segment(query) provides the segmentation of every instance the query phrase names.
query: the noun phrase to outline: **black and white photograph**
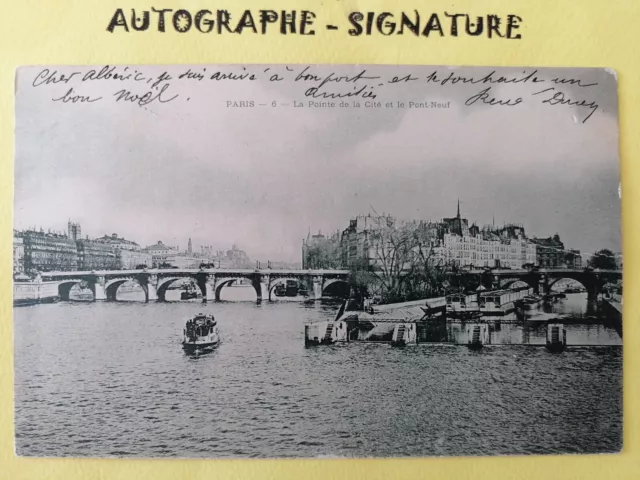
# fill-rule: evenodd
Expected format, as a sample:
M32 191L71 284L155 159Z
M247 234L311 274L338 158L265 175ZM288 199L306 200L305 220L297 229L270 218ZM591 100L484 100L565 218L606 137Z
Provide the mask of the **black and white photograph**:
M13 309L16 454L31 457L246 458L341 458L587 454L620 452L622 448L622 284L621 201L616 72L607 68L485 67L278 64L274 65L163 65L25 66L16 70L13 263Z

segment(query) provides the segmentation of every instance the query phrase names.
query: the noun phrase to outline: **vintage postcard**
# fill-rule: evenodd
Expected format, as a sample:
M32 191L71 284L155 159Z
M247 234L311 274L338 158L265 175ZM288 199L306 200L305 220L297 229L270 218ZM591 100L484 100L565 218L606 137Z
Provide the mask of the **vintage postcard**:
M177 457L230 458L475 456L620 452L622 445L622 267L616 72L607 69L341 65L24 66L16 72L14 264L15 442L17 455L43 457Z

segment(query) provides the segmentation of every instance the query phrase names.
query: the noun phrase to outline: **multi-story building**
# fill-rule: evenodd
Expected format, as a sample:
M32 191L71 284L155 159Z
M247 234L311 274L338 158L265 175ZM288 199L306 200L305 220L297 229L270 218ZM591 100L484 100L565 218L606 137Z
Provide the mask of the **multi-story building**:
M389 216L358 216L350 221L349 225L338 238L326 237L321 234L310 236L303 243L302 254L303 268L314 268L309 256L313 246L334 243L340 246L340 267L349 268L361 262L371 267L379 266L390 257L395 245L402 245L402 231L408 231L416 240L414 250L424 255L426 249L435 262L474 268L504 268L519 269L534 266L545 268L567 268L580 269L584 266L580 250L566 249L558 234L547 238L528 238L522 224L512 223L501 226L493 224L480 227L461 217L459 202L456 217L443 219L439 222L421 222L399 223ZM410 255L394 256L393 261L411 261ZM622 265L621 254L618 259Z
M63 234L51 233L44 233L41 228L41 231L30 230L22 232L23 243L24 247L24 268L25 272L30 273L50 271L72 271L78 269L78 253L76 242L71 238Z
M23 274L25 271L24 258L25 253L24 244L24 239L22 235L14 230L13 243L13 274L16 275Z
M142 267L152 267L152 255L143 251L139 244L133 241L120 237L115 233L108 235L106 234L102 237L95 239L95 242L106 245L113 249L115 253L116 262L116 268L125 269L136 269Z
M565 263L567 268L582 269L582 257L580 251L573 249L569 249L565 256Z
M84 239L76 240L78 256L78 265L79 269L84 271L97 270L113 270L119 268L119 264L116 255L116 250L107 244L86 238Z
M499 227L488 225L481 228L475 224L469 225L469 221L461 217L459 202L456 217L445 218L440 222L413 222L399 226L391 216L359 216L350 221L349 227L343 231L340 240L343 266L351 266L357 261L364 261L370 266L381 264L381 258L389 255L395 243L402 244L402 239L395 233L389 233L397 228L405 228L414 235L419 247L413 247L414 250L423 249L422 255L428 254L437 263L456 265L462 267L496 267L517 269L537 264L537 254L538 246L528 239L522 224L509 224ZM303 262L305 249L303 244ZM431 251L424 252L425 248ZM394 260L400 260L397 256Z
M547 268L559 268L565 266L565 250L563 242L561 242L559 235L555 234L553 237L543 238L535 238L530 240L537 245L537 263L540 267Z
M115 248L117 265L119 269L128 270L137 269L143 267L153 267L152 258L151 254L138 250L131 250Z
M109 235L105 235L94 240L97 242L106 244L110 246L115 249L123 250L140 251L141 247L136 242L120 237L115 233Z
M220 250L214 251L213 247L208 246L201 249L204 255L200 260L203 263L209 263L213 264L218 268L253 268L255 264L244 251L233 245L230 250Z
M171 257L167 257L167 263L174 267L181 268L198 268L201 263L202 263L202 259L196 257L187 253L188 254L177 254Z
M151 255L152 257L152 266L157 267L163 264L171 264L172 259L179 253L175 248L165 245L162 241L158 241L156 244L149 246L145 247L142 251Z
M345 267L352 267L362 261L370 266L380 263L380 257L392 247L389 244L389 239L385 232L389 232L395 227L396 223L395 219L389 215L382 215L380 216L360 215L350 221L349 225L342 233L340 238L342 265Z
M507 224L503 226L487 225L481 228L474 224L469 227L467 219L461 218L459 204L455 218L444 218L442 224L446 230L441 239L443 247L441 251L446 263L463 267L479 267L520 269L527 265L536 265L537 247L527 239L523 225L517 224Z

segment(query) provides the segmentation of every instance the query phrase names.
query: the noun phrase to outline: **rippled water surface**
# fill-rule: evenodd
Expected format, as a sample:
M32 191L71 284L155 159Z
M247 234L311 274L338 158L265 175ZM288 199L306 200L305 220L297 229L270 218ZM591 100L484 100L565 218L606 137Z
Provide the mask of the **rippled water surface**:
M573 347L560 354L549 354L544 348L513 345L524 339L544 339L544 327L532 325L525 334L522 326L502 325L498 333L509 340L474 353L465 347L422 345L400 349L381 344L349 344L305 349L303 322L333 317L336 307L286 302L265 303L258 306L249 301L212 303L206 306L194 302L142 303L63 303L14 309L16 413L16 447L20 455L53 456L300 457L331 456L400 456L618 452L622 444L622 343L613 328L597 325L567 325L568 343L599 346ZM188 357L181 349L181 331L187 318L200 310L216 314L223 343L212 354ZM253 293L240 287L226 289L223 296L250 299ZM567 299L559 308L571 309L581 300Z

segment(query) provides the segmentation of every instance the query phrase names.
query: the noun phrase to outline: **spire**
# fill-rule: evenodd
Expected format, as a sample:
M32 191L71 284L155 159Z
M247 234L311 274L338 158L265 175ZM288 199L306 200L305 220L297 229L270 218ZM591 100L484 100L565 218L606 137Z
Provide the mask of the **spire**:
M458 197L457 212L457 218L460 218L461 217L460 212L460 202Z

